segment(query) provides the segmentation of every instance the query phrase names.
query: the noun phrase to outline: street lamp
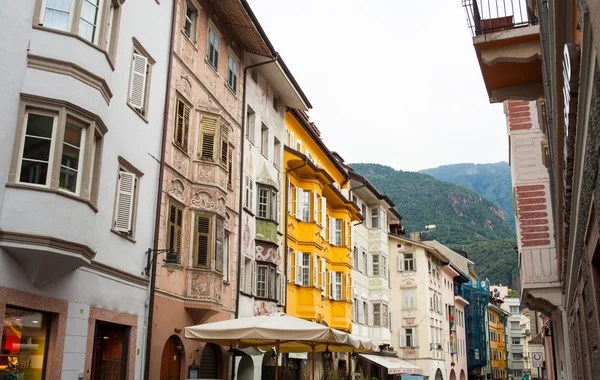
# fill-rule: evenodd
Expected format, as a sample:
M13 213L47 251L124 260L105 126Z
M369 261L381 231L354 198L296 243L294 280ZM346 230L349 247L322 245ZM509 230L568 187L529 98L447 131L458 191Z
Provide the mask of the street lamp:
M178 257L178 253L170 249L156 249L156 250L149 248L146 252L148 262L146 268L144 269L144 273L146 276L150 276L150 270L153 263L157 256L162 252L166 252L166 257L164 261L166 267L170 270L174 269L175 267L179 266Z

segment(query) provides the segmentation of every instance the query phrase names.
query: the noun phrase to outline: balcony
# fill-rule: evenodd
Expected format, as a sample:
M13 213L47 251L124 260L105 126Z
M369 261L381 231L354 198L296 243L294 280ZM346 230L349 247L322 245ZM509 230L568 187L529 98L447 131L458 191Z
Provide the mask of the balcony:
M525 100L533 100L539 98L543 93L540 39L538 21L533 8L528 6L529 0L463 0L463 6L466 12L467 22L473 36L473 43L490 102L495 103L502 102L510 99Z

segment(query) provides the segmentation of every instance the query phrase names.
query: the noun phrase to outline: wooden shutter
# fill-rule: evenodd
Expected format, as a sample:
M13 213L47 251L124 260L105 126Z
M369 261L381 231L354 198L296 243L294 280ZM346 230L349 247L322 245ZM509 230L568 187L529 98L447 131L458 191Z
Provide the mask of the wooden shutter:
M233 165L233 148L229 146L228 153L228 165L227 163L228 169L228 187L231 188L233 187L233 170L234 172Z
M174 134L174 141L176 145L186 152L187 152L188 148L188 139L190 116L190 108L183 100L179 99L177 105L177 117L175 129Z
M252 290L252 295L256 295L257 293L257 272L258 266L256 261L253 261L252 264L252 284L251 282Z
M295 252L295 281L296 285L302 285L302 253L300 252Z
M301 220L302 218L303 209L304 205L304 190L300 188L296 188L296 203L295 201L296 207L296 211L295 215L296 219Z
M177 254L178 262L181 262L181 253L182 231L183 214L183 210L177 206L172 203L169 208L168 236L167 239L169 249Z
M333 299L334 295L334 272L332 271L328 271L329 278L329 282L328 283L329 289L328 293L329 299Z
M367 254L367 275L369 276L373 276L373 257L371 254Z
M203 115L201 119L201 128L200 139L199 147L200 145L199 157L200 159L210 161L215 161L214 155L215 151L215 144L217 129L217 123L218 121L216 117L207 116Z
M118 187L113 226L116 231L123 232L129 234L131 230L133 214L133 207L135 195L136 179L135 174L123 171L120 171L119 174L117 187Z
M397 260L398 272L400 272L404 271L404 254L400 253L399 252Z
M325 258L320 258L321 264L320 270L321 274L321 283L320 283L322 291L322 296L325 297L326 295L326 262Z
M210 240L209 242L210 230L210 220L208 217L198 216L196 218L196 255L195 266L202 267L209 267L209 258L208 256ZM222 261L221 266L222 268ZM221 257L222 260L222 254Z
M291 282L291 271L292 267L294 267L292 260L292 254L290 249L288 246L287 251L287 260L286 277L288 282Z
M135 109L143 110L146 85L146 80L148 59L144 56L134 53L133 57L129 98L129 102Z
M351 277L350 273L346 273L346 284L345 282L346 288L346 299L347 301L351 301L352 300L351 287Z
M312 270L313 278L313 287L317 288L318 286L318 257L316 253L314 253L312 254L313 258L313 266Z
M224 224L223 219L217 218L216 223L215 256L215 269L220 272L223 272L224 255L224 251L223 246L225 238Z
M325 197L321 197L321 227L322 225L321 235L323 239L326 239L327 230L326 225L327 227L327 213L326 215L327 207L327 202Z
M229 127L227 124L221 123L221 136L220 134L221 142L221 164L227 166L229 156L228 152L229 144L228 137Z
M316 225L318 222L318 218L319 214L318 207L318 195L316 190L315 190L311 193L313 193L313 217L313 221Z

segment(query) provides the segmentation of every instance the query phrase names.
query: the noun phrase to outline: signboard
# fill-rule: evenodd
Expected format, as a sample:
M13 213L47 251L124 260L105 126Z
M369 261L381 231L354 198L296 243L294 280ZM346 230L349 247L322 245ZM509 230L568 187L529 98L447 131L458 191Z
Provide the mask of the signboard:
M532 354L532 364L533 368L543 368L543 356L541 352L535 352L533 353Z
M306 352L302 353L289 353L288 356L291 359L296 359L307 360L308 358L308 353Z

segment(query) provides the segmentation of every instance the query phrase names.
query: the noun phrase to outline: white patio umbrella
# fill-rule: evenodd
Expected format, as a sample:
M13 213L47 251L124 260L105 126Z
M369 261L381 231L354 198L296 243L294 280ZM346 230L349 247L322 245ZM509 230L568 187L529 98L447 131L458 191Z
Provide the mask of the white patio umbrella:
M275 346L278 362L278 357L281 352L313 352L313 379L314 377L314 352L323 352L327 350L338 352L350 352L354 350L362 352L372 351L373 347L369 347L367 343L341 331L333 329L323 325L280 313L279 314L235 319L194 326L185 327L184 332L186 338L199 341L240 348L256 346L266 349ZM278 366L276 366L275 373L277 380L278 376Z

